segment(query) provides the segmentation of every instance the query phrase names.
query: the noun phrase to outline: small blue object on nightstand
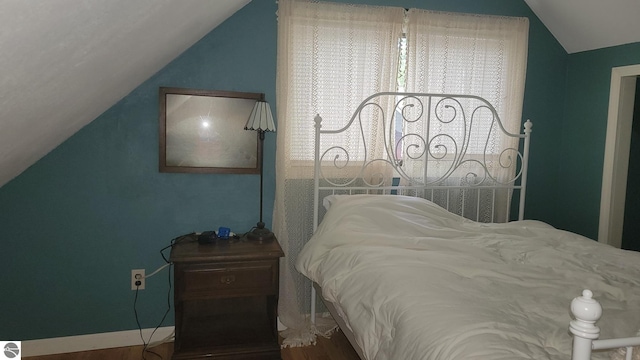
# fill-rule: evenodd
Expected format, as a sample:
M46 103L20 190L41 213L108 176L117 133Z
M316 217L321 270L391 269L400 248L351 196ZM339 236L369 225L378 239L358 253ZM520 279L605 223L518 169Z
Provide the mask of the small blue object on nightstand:
M224 227L219 227L218 231L217 236L222 239L228 239L230 235L230 228Z

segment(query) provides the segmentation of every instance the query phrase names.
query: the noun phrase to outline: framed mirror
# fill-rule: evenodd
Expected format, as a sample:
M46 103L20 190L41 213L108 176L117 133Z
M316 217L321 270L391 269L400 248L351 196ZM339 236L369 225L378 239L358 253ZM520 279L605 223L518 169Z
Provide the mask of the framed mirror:
M202 90L161 87L159 103L159 172L259 174L262 154L258 144L258 132L243 130L257 100L264 100L264 94L260 93Z

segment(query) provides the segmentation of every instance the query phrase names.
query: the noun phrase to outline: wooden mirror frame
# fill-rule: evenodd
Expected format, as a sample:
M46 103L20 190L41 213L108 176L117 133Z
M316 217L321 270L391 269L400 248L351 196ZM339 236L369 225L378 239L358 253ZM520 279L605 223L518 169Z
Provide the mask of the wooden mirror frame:
M159 172L188 173L258 174L261 169L262 150L259 146L258 132L243 130L256 101L264 101L264 93L257 93L160 87L159 96ZM207 107L207 112L203 111L202 107ZM228 127L224 122L232 122ZM197 127L199 122L204 129ZM194 156L196 149L200 154ZM213 123L210 130L208 123Z

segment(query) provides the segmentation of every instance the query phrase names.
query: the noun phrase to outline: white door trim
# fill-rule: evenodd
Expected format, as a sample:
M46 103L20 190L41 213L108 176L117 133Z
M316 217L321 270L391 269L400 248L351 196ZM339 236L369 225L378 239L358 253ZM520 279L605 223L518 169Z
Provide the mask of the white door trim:
M616 67L612 69L605 149L602 183L598 241L619 248L621 247L624 215L624 206L626 191L631 132L633 117L633 110L635 99L636 76L640 76L640 65L629 65L631 66Z

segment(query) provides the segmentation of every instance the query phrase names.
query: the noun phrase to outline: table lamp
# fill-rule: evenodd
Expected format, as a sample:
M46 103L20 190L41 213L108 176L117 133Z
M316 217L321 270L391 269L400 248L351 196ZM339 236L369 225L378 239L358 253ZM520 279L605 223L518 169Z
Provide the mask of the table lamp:
M273 240L275 234L265 227L262 216L263 206L263 159L264 155L263 151L265 132L271 131L275 132L276 128L273 119L269 104L265 101L257 101L244 128L246 130L251 130L258 131L259 136L260 158L260 217L256 227L249 231L246 235L249 240L253 240L261 242Z

